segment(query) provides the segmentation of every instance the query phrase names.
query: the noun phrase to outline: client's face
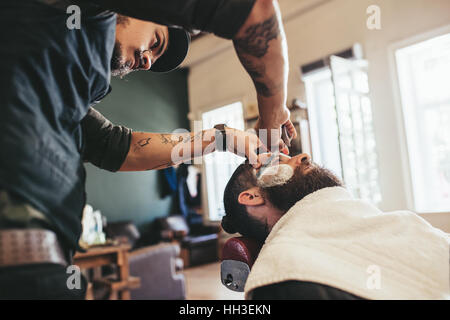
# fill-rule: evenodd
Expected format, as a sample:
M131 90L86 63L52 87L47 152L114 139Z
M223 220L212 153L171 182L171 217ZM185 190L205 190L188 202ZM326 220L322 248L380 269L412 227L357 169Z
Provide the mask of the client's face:
M315 166L311 161L309 154L302 154L292 157L278 153L267 153L259 155L259 159L263 165L260 169L254 169L254 175L259 187L264 188L275 186L284 185L294 176L294 172L297 170L304 174L308 173Z
M258 238L265 239L277 221L295 204L309 194L326 187L341 186L342 184L338 178L330 171L311 162L309 155L302 154L291 158L285 155L281 155L274 159L274 163L270 166L266 167L262 172L258 174L258 170L253 169L257 184L257 188L263 201L260 205L252 205L252 203L245 203L245 199L239 198L240 203L246 206L250 218L248 223L252 224L252 229L258 234Z
M293 205L309 194L326 187L341 185L340 180L330 171L312 162L310 156L306 154L301 154L292 158L282 154L279 157L279 163L269 167L257 178L257 183L266 199L277 209L281 210L284 213L290 209Z

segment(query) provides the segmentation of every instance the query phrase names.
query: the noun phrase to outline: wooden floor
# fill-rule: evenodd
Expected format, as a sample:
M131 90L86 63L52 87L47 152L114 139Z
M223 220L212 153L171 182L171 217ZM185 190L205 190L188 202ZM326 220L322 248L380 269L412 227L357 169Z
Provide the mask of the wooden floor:
M183 271L186 279L186 292L188 300L244 300L244 293L235 292L228 289L223 286L220 280L220 262L204 265L198 267L188 268Z

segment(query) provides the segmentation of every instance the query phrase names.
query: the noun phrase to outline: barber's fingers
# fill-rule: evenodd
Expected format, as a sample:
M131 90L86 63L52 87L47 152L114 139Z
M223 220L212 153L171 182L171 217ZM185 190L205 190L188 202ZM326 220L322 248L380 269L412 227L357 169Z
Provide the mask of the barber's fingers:
M291 140L296 138L297 136L297 132L295 128L295 127L291 121L292 120L289 120L284 123L285 128L286 128L290 138L291 138Z
M257 148L259 151L259 153L269 152L269 150L264 142L261 141L258 136L255 135L255 136L257 140Z
M269 162L273 154L273 153L268 152L266 153L262 153L258 154L258 158L261 164L265 165L266 164Z
M284 143L284 141L280 139L279 142L279 147L280 153L284 153L283 154L289 155L289 150L288 146Z
M263 153L258 155L259 162L263 165L272 165L270 166L278 165L280 162L281 157L280 157L279 153L272 153L268 152L270 153Z
M249 134L249 139L248 148L246 151L246 155L249 160L249 163L256 169L261 168L262 164L257 153L257 150L264 152L268 150L264 143L255 135L253 134Z
M266 146L259 138L256 134L242 131L241 130L229 128L228 131L233 138L229 140L227 147L228 151L232 152L238 155L247 157L251 165L257 169L262 165L258 158L257 153L258 150L263 152L268 151Z
M256 169L260 168L262 165L259 159L258 160L258 156L254 150L249 150L247 156L248 159L250 164Z

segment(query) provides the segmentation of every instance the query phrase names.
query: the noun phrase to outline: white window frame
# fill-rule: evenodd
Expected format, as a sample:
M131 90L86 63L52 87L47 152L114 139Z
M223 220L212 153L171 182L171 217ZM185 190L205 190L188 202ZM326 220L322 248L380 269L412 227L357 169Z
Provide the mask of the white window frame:
M366 60L362 59L344 59L339 57L329 56L329 65L303 76L308 106L308 112L311 131L312 157L315 162L326 167L342 179L351 193L356 197L369 201L375 205L379 205L382 201L379 173L378 153L375 141L375 146L372 151L376 156L376 161L370 166L362 165L355 162L356 176L353 182L347 175L349 171L349 159L345 159L345 145L342 144L342 122L345 117L342 113L339 117L340 107L337 100L340 95L352 95L360 98L365 97L370 103L371 114L373 107L370 97L370 89L367 87L367 92L363 92L358 89L352 84L350 88L341 87L338 82L339 75L333 71L333 62L335 67L340 65L344 66L345 74L359 70L369 76L367 70L368 66ZM323 123L327 121L324 117L323 110L319 110L319 105L316 99L316 94L315 87L317 83L324 80L329 82L333 88L332 94L334 102L331 102L336 113L336 126L332 131L336 135L326 137L327 133L324 129ZM369 135L363 139L362 152L363 157L367 160L369 149L368 151L366 138L373 137L375 140L373 128L374 124L373 114L371 116L371 124L372 130L361 129L364 136L367 132ZM355 130L351 110L350 115L350 119L352 126L351 132L353 145L352 150L356 147ZM366 180L368 173L361 182L360 172L374 171L377 177ZM335 147L333 150L327 142L332 141L331 145ZM361 105L358 109L362 112ZM324 126L329 129L328 124Z
M396 58L396 54L397 50L404 48L450 33L450 24L433 30L416 35L394 43L388 46L388 54L390 75L393 91L395 115L397 126L397 131L400 142L400 149L402 168L403 181L406 197L407 209L416 212L414 194L413 179L411 173L411 164L409 158L409 152L406 129L404 120L404 116L398 72L398 68ZM436 210L438 211L420 212L417 213L423 214L443 212Z
M208 186L207 175L207 171L206 167L205 158L203 158L202 163L202 189L203 207L207 208L204 215L204 222L211 224L217 224L221 222L221 219L217 220L212 220L210 213L210 208L213 204L210 203L210 196ZM243 127L238 129L245 130L245 104L244 99L234 99L219 105L213 107L202 109L198 111L197 117L201 122L203 119L203 114L209 112L225 107L230 106L236 104L241 104L242 109L243 121ZM224 121L218 118L215 124L225 123ZM211 129L209 128L205 128L203 123L203 129ZM242 158L242 162L246 159ZM239 157L234 155L232 156Z

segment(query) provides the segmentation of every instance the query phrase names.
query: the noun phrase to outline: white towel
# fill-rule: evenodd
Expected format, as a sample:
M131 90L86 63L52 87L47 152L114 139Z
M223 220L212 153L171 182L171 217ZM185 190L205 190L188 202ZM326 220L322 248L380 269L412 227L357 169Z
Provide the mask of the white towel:
M328 285L367 299L449 299L449 251L450 239L449 235L434 227L414 213L407 211L384 213L366 201L353 199L346 189L339 187L320 190L307 196L292 207L276 224L269 235L251 271L245 287L246 298L250 298L249 293L258 287L290 280L308 281Z

